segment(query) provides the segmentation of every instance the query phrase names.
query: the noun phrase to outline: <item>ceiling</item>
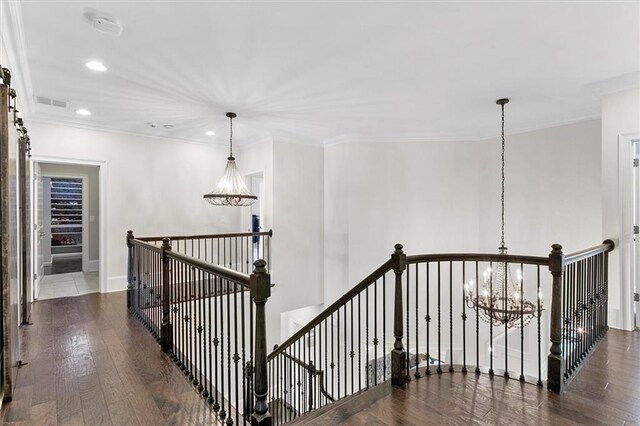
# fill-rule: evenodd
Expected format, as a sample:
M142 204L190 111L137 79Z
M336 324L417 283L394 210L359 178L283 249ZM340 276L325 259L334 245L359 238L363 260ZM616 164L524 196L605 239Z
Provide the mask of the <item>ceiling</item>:
M499 134L499 109L493 100L507 96L513 100L507 107L507 131L512 133L595 117L601 112L597 89L603 82L635 80L640 70L639 2L306 2L70 1L22 1L21 6L25 50L33 94L71 102L68 109L33 104L29 109L31 119L204 142L227 143L228 134L227 110L239 113L234 125L234 143L245 144L272 137L310 144L354 139L473 139ZM86 8L97 9L119 18L125 28L120 38L94 31L81 17ZM109 70L99 74L84 67L89 60L101 60ZM83 118L73 112L82 106L93 113ZM215 130L216 137L204 136L206 130ZM159 124L151 129L148 122Z

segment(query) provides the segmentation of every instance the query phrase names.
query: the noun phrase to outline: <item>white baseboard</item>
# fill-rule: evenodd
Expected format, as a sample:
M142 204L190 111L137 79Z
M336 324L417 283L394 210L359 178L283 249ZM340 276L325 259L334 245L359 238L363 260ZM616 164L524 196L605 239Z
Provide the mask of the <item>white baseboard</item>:
M124 276L109 277L107 280L106 292L110 292L121 291L126 290L127 286L127 279L126 275L122 275Z
M608 326L612 328L620 329L624 328L622 326L620 311L621 310L617 307L609 307L608 310Z
M82 257L82 253L80 252L76 253L64 253L54 254L52 255L52 259L61 258L73 258Z
M88 263L87 268L87 272L90 272L99 271L100 260L89 260Z

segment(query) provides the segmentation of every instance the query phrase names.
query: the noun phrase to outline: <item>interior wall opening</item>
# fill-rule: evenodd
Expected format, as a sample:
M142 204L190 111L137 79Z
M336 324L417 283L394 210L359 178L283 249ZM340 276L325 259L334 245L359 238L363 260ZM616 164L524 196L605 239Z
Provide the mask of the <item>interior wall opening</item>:
M100 202L99 167L76 164L60 164L39 162L34 165L37 178L34 182L35 203L36 207L34 220L35 228L34 236L36 253L35 259L36 283L33 296L35 300L75 296L100 291L99 267L100 263L100 213Z

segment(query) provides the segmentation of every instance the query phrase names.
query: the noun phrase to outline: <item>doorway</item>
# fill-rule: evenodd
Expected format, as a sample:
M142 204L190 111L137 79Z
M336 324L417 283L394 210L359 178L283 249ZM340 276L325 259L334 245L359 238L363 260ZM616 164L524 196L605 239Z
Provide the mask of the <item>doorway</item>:
M37 179L34 185L36 211L34 240L35 238L37 271L33 297L38 300L81 295L100 291L100 280L99 276L100 262L100 167L78 164L63 164L38 161L34 166Z

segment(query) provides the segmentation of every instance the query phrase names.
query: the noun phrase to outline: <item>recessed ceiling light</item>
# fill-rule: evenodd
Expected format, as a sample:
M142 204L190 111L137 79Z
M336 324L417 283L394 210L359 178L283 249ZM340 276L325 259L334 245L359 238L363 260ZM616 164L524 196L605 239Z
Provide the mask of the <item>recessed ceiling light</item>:
M215 132L213 131L208 131L204 133L208 136L215 136Z
M103 72L107 70L107 67L101 63L97 61L89 61L84 65L88 68L94 71Z
M91 112L89 110L82 108L80 108L75 111L77 115L87 116L91 115Z

